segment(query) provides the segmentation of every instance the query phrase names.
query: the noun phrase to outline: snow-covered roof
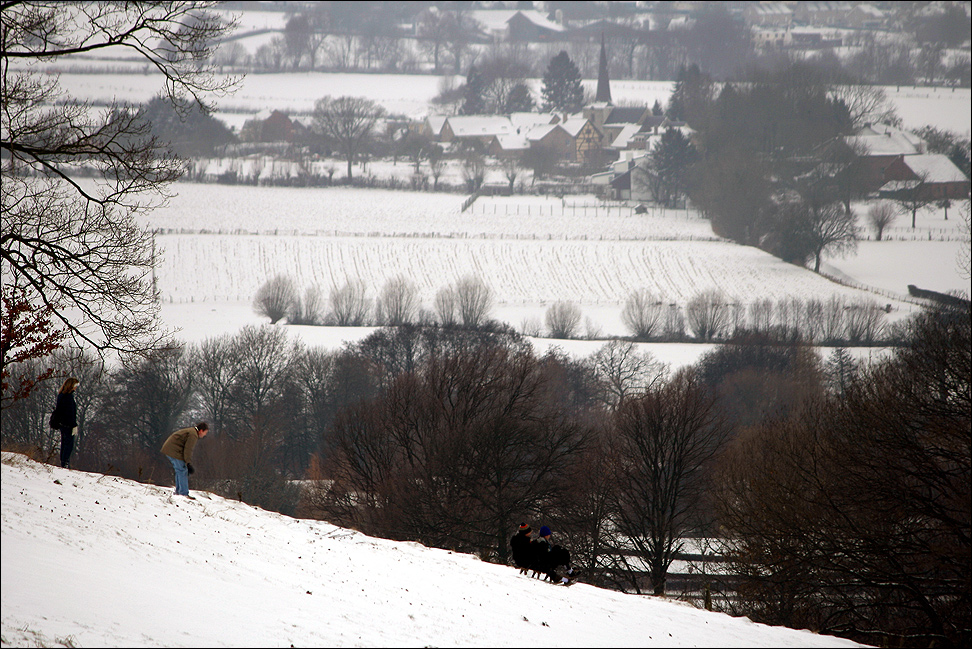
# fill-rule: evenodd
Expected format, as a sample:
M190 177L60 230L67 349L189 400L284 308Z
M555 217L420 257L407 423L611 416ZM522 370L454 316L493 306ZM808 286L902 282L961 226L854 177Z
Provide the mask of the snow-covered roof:
M573 116L560 123L560 126L570 135L575 138L579 135L580 132L588 122L588 120L581 116Z
M512 133L516 130L509 118L504 116L486 115L469 115L465 116L450 116L447 121L455 137L467 137L488 136Z
M886 16L884 12L876 6L868 4L856 4L854 10L862 14L882 19Z
M562 32L566 29L561 25L548 19L544 13L534 10L522 10L490 9L488 10L476 10L469 12L470 16L482 25L485 31L492 32L501 32L507 29L509 20L513 18L516 14L520 14L532 23L540 27L554 31Z
M917 175L926 175L926 182L942 183L969 181L963 173L947 156L940 154L918 154L905 156L902 161Z
M531 128L538 125L543 125L552 123L558 118L554 113L547 113L515 112L510 114L510 121L514 127L518 129Z
M528 139L525 135L513 133L515 134L501 134L494 136L502 150L506 151L525 150L530 148L530 143Z
M611 144L609 147L619 149L624 149L628 147L632 137L640 131L640 126L637 124L626 124L621 130L621 131Z
M554 130L562 127L558 124L547 124L545 125L538 125L530 129L526 134L527 139L531 141L539 141L545 137Z
M862 146L871 156L888 155L910 155L918 153L922 147L922 140L914 134L886 125L880 124L864 126L856 135L847 137L846 141L853 146Z
M793 13L793 10L788 6L781 2L761 2L750 5L752 12L756 15L766 16L769 15L788 15Z
M448 118L448 116L442 115L431 115L426 118L426 122L430 130L433 135L439 135L444 125Z
M891 193L903 190L909 190L914 188L920 184L918 180L894 180L886 183L880 187L879 191L884 193L891 192Z

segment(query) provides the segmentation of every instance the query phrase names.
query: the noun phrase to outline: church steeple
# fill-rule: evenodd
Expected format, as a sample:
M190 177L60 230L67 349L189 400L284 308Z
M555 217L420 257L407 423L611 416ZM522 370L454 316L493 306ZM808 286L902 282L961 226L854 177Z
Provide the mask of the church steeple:
M608 74L608 67L604 35L602 31L600 57L599 64L598 79L595 102L600 102L611 103L611 95Z

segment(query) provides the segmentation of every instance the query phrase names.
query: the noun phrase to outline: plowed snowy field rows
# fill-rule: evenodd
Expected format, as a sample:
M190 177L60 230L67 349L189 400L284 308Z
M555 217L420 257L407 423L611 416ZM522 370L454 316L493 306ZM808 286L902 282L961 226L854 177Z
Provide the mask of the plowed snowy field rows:
M760 251L714 238L707 222L682 210L634 215L630 208L606 207L582 198L480 199L468 212L459 212L463 196L374 190L268 188L181 184L174 187L178 194L167 207L154 211L145 223L161 230L156 242L164 255L156 276L164 302L249 301L263 283L276 274L290 274L301 288L317 285L325 292L350 280L362 280L373 296L386 280L401 274L415 282L428 307L437 290L465 275L477 275L493 290L498 304L527 305L566 300L585 306L620 306L633 289L648 288L670 302L682 304L703 291L718 288L734 301L787 297L827 299L835 293L853 299L872 296L862 291L841 286L804 269L784 263Z

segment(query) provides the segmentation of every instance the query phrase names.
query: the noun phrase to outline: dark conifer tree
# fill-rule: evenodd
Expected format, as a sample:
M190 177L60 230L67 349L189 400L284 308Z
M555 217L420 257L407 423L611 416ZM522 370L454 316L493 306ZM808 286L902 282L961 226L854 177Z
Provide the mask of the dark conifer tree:
M552 59L543 77L542 88L543 106L545 110L572 113L578 112L583 107L584 94L579 70L565 51L562 51Z
M460 110L460 114L467 115L481 114L485 112L485 103L484 94L487 81L482 73L473 65L470 66L463 92L463 102Z

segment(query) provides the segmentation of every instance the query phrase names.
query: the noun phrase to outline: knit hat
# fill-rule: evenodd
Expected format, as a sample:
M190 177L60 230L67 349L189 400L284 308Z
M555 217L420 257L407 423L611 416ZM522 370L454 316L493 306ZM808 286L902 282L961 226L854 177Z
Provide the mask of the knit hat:
M532 531L530 526L529 525L525 523L521 523L519 527L519 531L523 533L529 532Z
M545 537L551 535L552 532L548 526L545 525L541 527L539 534L541 537Z

